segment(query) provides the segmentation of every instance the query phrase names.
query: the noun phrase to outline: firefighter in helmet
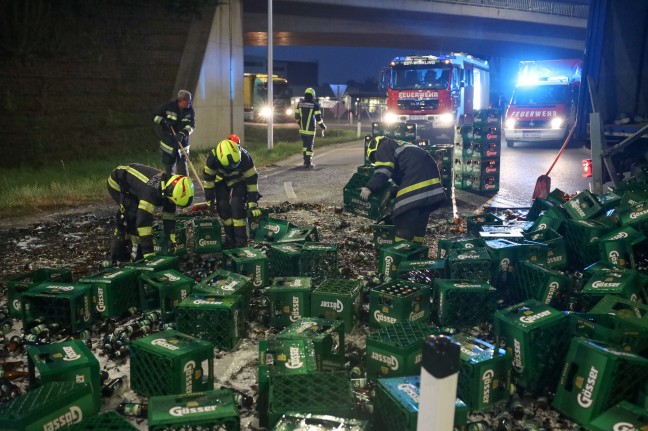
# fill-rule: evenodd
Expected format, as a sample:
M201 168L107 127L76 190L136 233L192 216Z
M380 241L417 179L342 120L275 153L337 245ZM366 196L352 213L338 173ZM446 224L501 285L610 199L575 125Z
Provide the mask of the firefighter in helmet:
M376 168L373 176L364 187L360 188L360 196L363 201L367 201L371 194L385 190L389 185L389 179L395 184L395 199L392 217L395 227L395 241L410 241L419 243L423 242L430 213L443 204L445 200L444 190L441 184L439 171L436 163L429 153L415 145L383 136L375 136L369 143L367 149L367 157Z
M186 207L190 205L194 196L194 186L191 178L181 175L169 176L165 173L155 168L140 164L135 163L115 168L107 179L107 187L111 196L119 206L117 217L117 223L111 248L111 260L116 261L134 260L144 257L149 257L154 254L153 241L153 228L154 212L156 207L162 206L162 218L165 235L169 239L171 247L175 247L175 215L176 207ZM127 247L129 238L132 245L132 250L129 254Z
M303 150L304 168L309 169L314 168L314 164L312 163L314 140L316 132L316 123L322 130L322 135L326 127L322 119L320 106L316 98L315 90L309 87L305 90L304 97L300 99L297 105L294 116L299 126L299 131L303 144L302 152Z
M248 152L239 145L240 139L235 135L231 135L226 139L222 140L210 152L204 168L204 178L205 196L211 208L215 208L223 221L225 236L224 248L241 247L247 246L247 233L246 216L253 217L259 217L261 212L256 205L260 196L258 192L258 175L252 158Z
M186 90L180 90L177 95L176 99L163 104L154 111L153 116L153 121L157 125L156 132L160 139L160 148L162 155L162 162L165 167L165 172L169 177L174 173L188 176L187 161L183 152L179 147L183 147L187 155L189 154L189 137L193 132L195 128L195 114L192 104L192 96L190 92Z

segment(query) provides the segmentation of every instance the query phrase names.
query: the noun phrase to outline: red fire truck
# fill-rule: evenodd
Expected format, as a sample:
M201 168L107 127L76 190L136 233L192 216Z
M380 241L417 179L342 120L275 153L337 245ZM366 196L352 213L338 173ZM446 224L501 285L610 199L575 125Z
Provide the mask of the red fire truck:
M520 62L518 78L505 119L504 133L508 147L513 147L514 142L564 141L576 118L576 108L581 78L582 62L578 59L563 59L558 60L524 61Z
M473 120L473 110L487 108L489 93L489 69L488 62L464 53L450 53L442 55L408 56L394 58L388 67L380 71L379 90L387 92L387 111L383 116L383 122L412 122L417 124L417 134L423 139L431 139L432 143L454 143L454 126L458 124L471 124Z

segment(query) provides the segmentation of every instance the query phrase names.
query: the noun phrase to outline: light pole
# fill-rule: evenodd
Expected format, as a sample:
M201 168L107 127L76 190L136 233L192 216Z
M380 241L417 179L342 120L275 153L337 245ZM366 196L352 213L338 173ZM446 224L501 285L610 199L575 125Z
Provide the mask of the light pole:
M270 114L267 121L267 142L268 150L273 150L273 124L274 110L273 87L273 31L272 12L273 8L272 4L272 0L268 0L268 39L267 56L268 60L267 69L267 100L270 110Z

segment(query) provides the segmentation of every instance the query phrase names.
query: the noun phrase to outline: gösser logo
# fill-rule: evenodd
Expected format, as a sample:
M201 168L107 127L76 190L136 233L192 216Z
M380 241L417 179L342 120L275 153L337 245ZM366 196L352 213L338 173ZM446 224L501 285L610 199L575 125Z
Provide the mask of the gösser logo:
M80 407L72 404L67 412L48 422L43 425L43 431L53 431L69 425L78 423L82 421L83 417L83 413Z
M634 425L626 422L621 422L613 425L613 431L637 431L637 428L634 427Z
M169 343L164 339L155 339L151 341L152 346L153 345L163 347L170 350L179 350L179 347Z
M598 375L598 370L592 366L589 373L586 383L577 397L577 401L580 406L584 408L588 408L592 405L593 401L592 397L596 383Z
M289 361L285 364L285 367L291 369L295 369L299 368L303 366L303 362L301 361L299 348L297 347L292 346L291 348L290 346L290 357Z
M207 412L211 412L216 411L218 406L213 405L211 406L189 407L185 407L177 406L173 407L169 410L169 414L173 416L178 417L186 415Z
M65 355L63 358L64 361L73 361L81 358L81 354L80 356L71 346L63 346L63 351Z
M403 383L405 384L399 384L397 387L398 389L408 395L413 401L418 402L419 400L419 394L415 385L407 383Z

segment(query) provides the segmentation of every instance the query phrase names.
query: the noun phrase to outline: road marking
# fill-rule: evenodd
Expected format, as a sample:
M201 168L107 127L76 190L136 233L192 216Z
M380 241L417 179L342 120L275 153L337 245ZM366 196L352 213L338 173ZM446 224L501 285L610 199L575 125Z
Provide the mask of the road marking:
M292 182L284 182L284 189L286 194L289 199L296 199L297 197L294 191L292 186Z

